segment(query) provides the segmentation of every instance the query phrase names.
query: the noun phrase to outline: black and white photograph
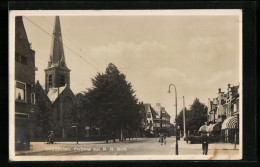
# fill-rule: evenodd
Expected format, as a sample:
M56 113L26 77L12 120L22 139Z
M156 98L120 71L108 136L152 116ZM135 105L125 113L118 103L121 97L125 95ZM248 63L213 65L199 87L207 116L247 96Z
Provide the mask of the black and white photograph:
M9 160L14 161L65 161L136 160L242 160L242 127L243 121L242 98L242 10L235 9L201 10L46 10L9 10Z

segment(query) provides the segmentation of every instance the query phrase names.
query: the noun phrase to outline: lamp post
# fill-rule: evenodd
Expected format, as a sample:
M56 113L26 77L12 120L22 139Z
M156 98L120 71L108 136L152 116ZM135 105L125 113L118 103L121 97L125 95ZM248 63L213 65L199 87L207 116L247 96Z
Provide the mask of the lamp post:
M172 93L170 91L170 87L173 86L174 86L175 90L175 99L176 113L175 120L176 124L175 128L176 132L176 155L178 155L178 145L177 130L177 92L176 88L174 84L170 84L169 87L169 92L167 93Z
M186 120L185 114L186 110L185 105L185 100L183 95L183 126L184 140L186 137L186 121L185 118Z

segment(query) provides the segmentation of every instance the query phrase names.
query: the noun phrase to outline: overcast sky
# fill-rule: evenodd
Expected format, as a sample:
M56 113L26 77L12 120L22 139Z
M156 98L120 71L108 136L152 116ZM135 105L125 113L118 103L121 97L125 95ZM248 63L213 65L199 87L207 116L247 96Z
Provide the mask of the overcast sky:
M177 87L178 99L178 112L182 109L183 105L182 96L185 96L185 103L188 108L197 96L203 103L208 104L206 99L216 97L219 88L226 92L227 84L235 85L239 84L239 16L153 16L60 16L66 62L71 71L71 89L75 94L84 91L92 86L91 79L99 72L104 72L106 67L110 62L116 65L121 72L125 74L128 81L131 82L134 89L139 100L145 103L151 103L153 107L156 103L160 103L165 106L168 113L173 116L175 115L174 102L174 90L172 86L172 94L167 94L168 90L169 84L173 83ZM44 87L44 72L50 55L51 41L51 36L46 33L52 34L55 16L25 16L40 27L37 27L25 18L23 18L29 41L32 43L32 48L36 53L36 65L38 69L36 77ZM85 60L79 57L82 56Z

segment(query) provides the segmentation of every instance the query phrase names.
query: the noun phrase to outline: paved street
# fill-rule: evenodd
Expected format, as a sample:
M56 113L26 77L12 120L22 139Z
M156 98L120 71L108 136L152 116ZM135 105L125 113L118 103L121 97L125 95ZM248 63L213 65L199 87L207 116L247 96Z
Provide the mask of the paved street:
M54 144L46 144L42 142L31 142L32 148L30 151L22 151L16 152L16 155L37 155L41 156L52 155L64 156L69 155L175 155L175 137L167 138L167 145L162 145L158 142L158 138L140 138L128 140L121 142L117 141L115 144L111 141L107 144L103 141L81 142L77 145L76 142L58 142ZM236 155L239 153L238 149L234 150L234 144L218 143L220 144L210 144L208 154L213 156L214 155L227 155L231 156ZM202 151L201 144L188 144L184 141L182 139L179 143L179 155L202 155Z

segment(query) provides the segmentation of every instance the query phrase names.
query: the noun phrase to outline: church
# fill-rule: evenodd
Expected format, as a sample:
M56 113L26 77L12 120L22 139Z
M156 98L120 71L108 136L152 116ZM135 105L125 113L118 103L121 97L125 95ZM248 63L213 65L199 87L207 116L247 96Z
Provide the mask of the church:
M61 29L60 20L59 16L56 16L52 38L51 52L47 68L43 71L45 71L45 91L37 80L34 89L36 97L36 103L34 113L31 118L32 118L31 135L32 140L37 140L37 138L41 138L47 135L48 131L54 131L55 139L64 139L73 138L76 132L75 131L78 124L79 117L78 108L78 100L70 88L70 69L68 68L66 63L63 45Z

